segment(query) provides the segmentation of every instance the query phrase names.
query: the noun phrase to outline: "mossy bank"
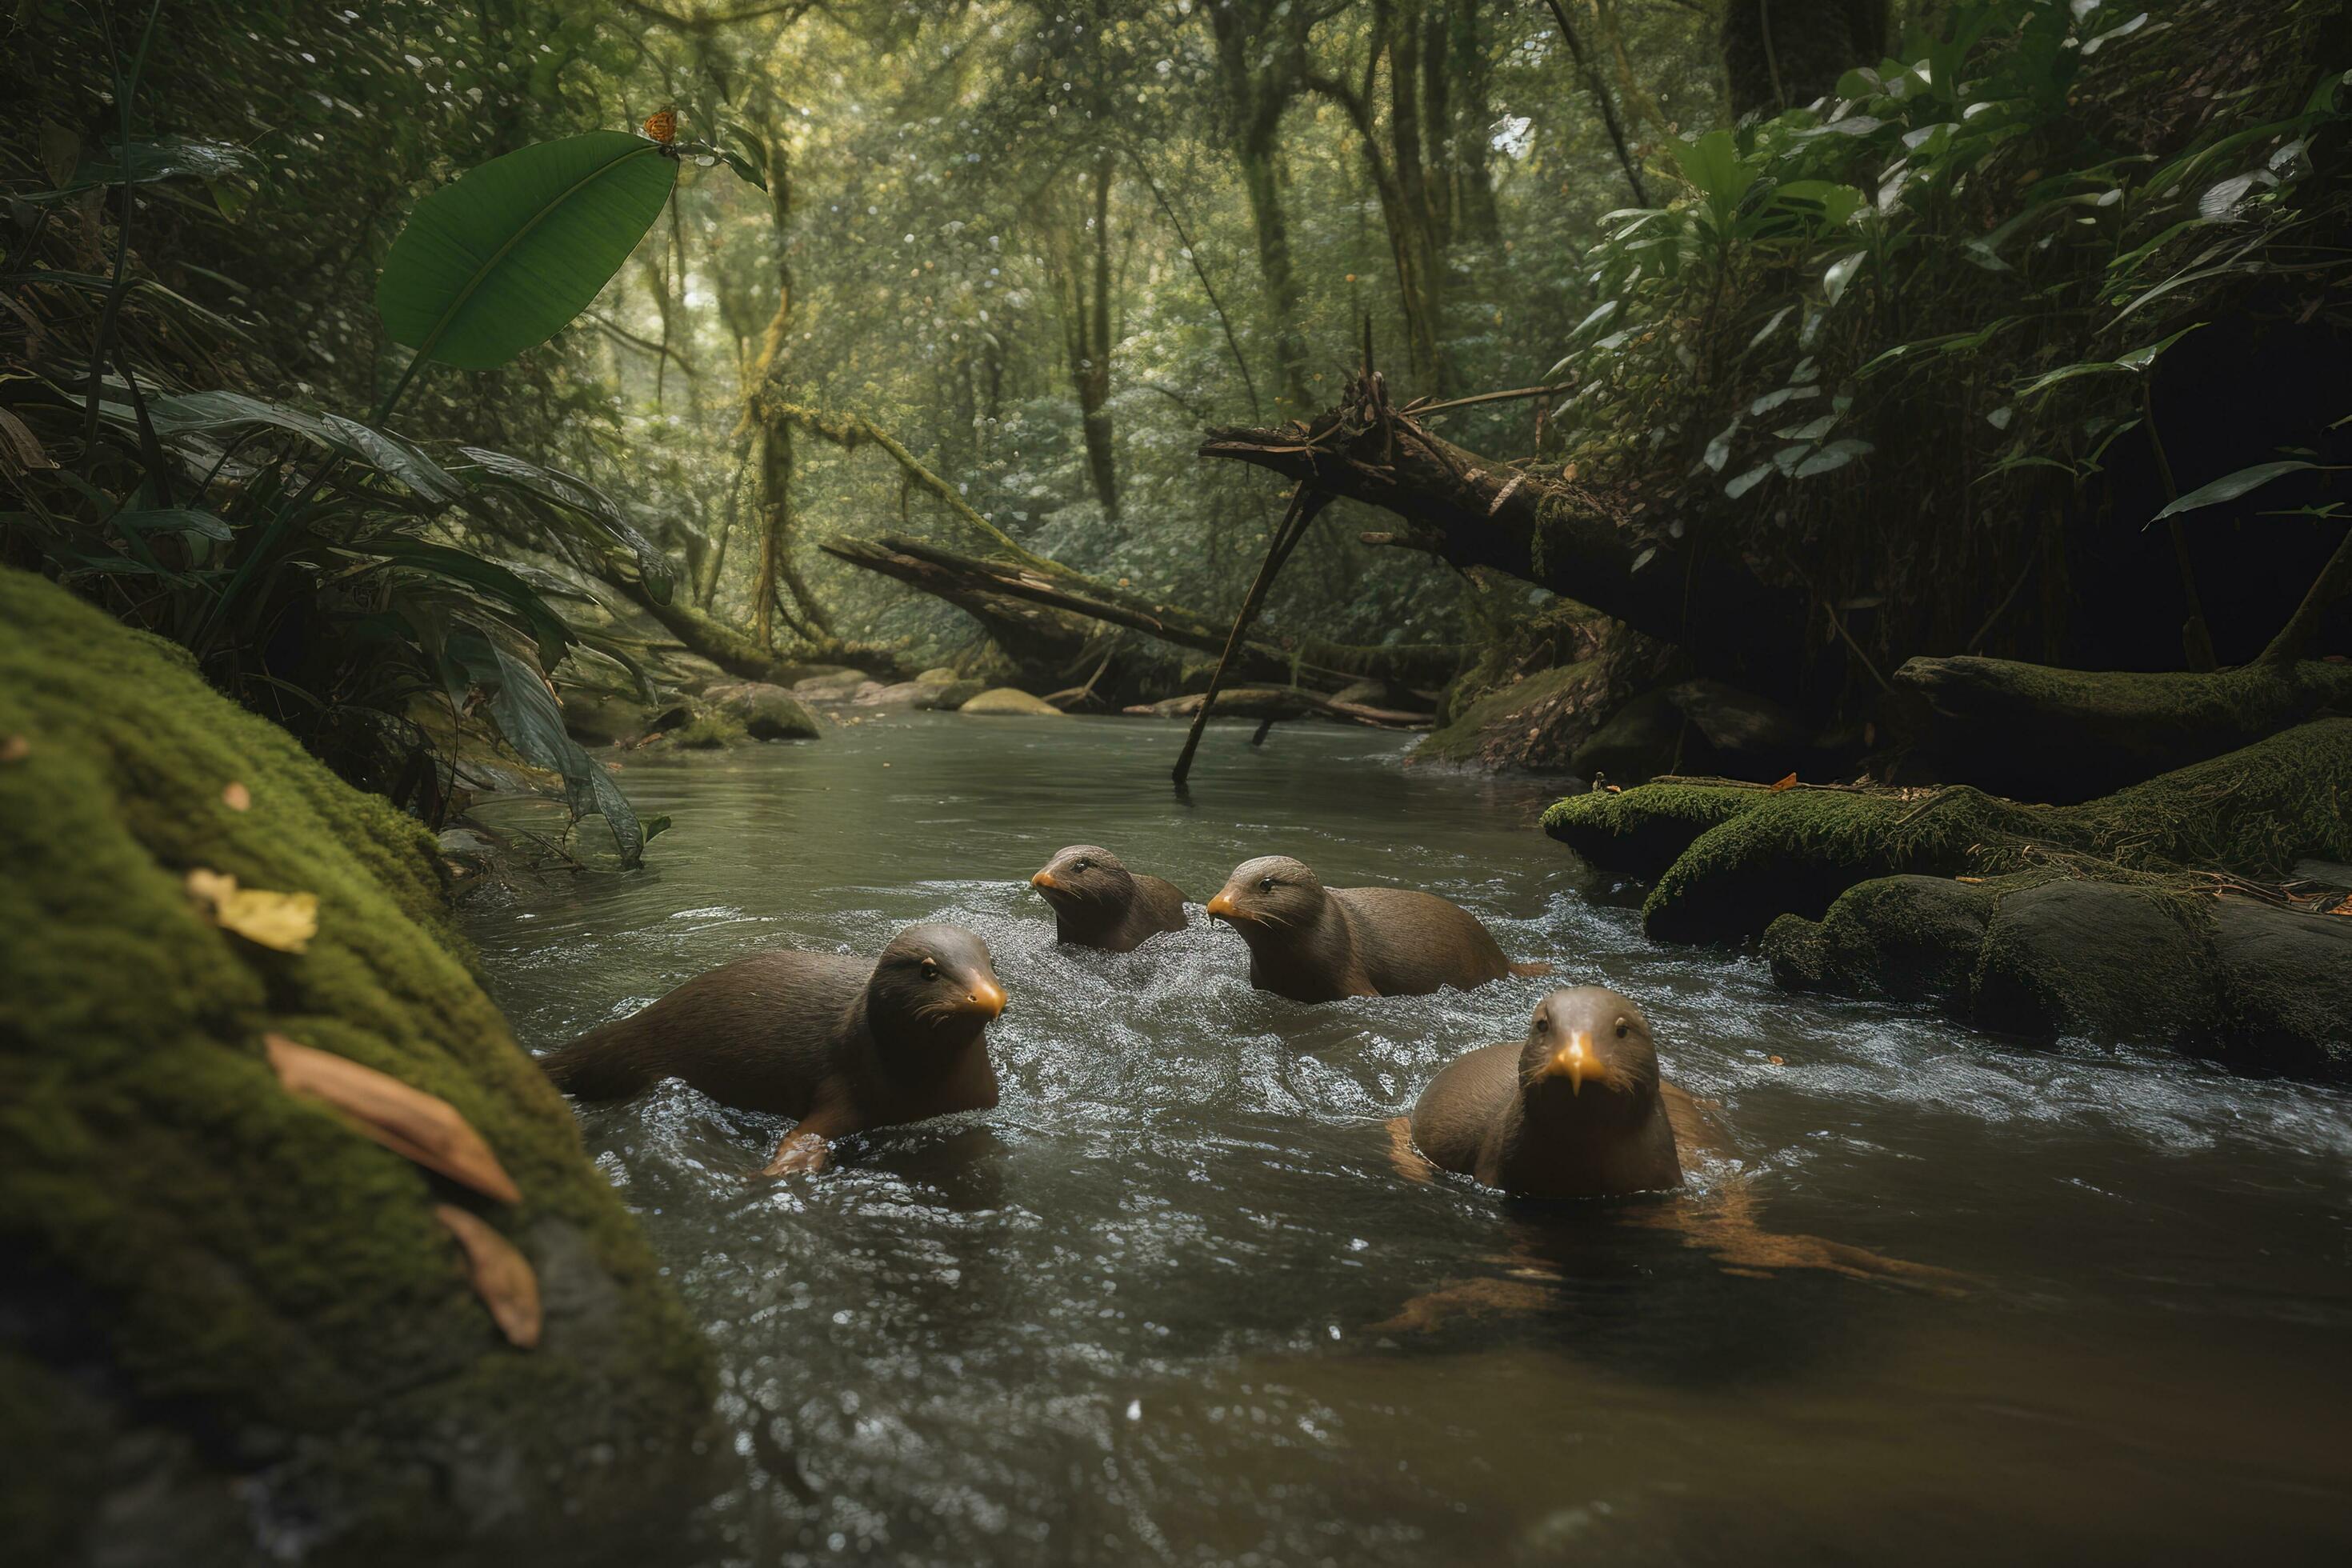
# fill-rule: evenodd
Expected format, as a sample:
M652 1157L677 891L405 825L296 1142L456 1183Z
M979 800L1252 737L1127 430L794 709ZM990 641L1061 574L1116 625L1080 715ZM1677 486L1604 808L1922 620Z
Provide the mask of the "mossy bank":
M523 1538L578 1558L619 1545L689 1490L712 1392L709 1358L621 1203L583 1154L571 1116L479 987L450 924L428 835L380 800L346 787L278 730L211 692L173 647L126 629L38 578L0 570L0 922L8 933L0 1007L0 1229L10 1260L0 1295L0 1511L24 1563L379 1559L403 1549L439 1562L495 1555ZM484 1200L358 1134L341 1113L283 1089L261 1045L269 1031L374 1068L447 1101L480 1132L521 1193L519 1205ZM434 1214L440 1203L469 1207L518 1247L538 1278L545 1328L535 1350L509 1345L473 1288L466 1256ZM246 888L317 895L317 931L299 953L261 947L211 922L184 889L191 869L226 873Z
M1782 984L1925 1000L1994 1030L2039 1037L2072 1035L2204 1048L2261 1065L2339 1071L2352 1061L2352 918L2300 912L2253 896L2308 858L2352 861L2352 718L2326 718L2076 805L2031 805L1960 785L1932 791L1765 788L1681 780L1566 798L1546 812L1544 828L1601 870L1652 882L1642 909L1649 935L1680 943L1759 939Z

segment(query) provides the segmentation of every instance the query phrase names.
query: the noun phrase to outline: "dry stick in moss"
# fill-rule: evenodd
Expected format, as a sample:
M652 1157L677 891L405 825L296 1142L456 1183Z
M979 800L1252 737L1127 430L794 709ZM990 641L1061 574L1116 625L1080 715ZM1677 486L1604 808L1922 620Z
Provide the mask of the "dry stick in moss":
M1284 519L1270 541L1268 552L1242 605L1171 775L1177 790L1182 791L1206 724L1214 709L1217 695L1273 581L1310 523L1332 498L1302 481L1294 491Z

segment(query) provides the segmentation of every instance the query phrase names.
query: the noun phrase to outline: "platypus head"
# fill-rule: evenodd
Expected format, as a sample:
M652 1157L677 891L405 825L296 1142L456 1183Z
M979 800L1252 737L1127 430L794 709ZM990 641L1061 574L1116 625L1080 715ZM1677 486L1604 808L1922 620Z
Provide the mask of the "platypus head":
M867 987L869 1017L877 1037L886 1040L955 1045L977 1038L985 1026L1003 1013L1007 997L996 976L987 947L978 934L959 926L924 923L901 931L883 950Z
M1535 1006L1519 1061L1520 1090L1530 1110L1544 1109L1582 1116L1645 1115L1659 1093L1660 1068L1649 1026L1640 1009L1626 997L1601 986L1553 989Z
M1205 910L1213 918L1225 921L1254 946L1262 941L1280 944L1314 930L1323 912L1327 893L1313 870L1302 862L1287 857L1267 856L1246 861L1235 868L1222 890L1210 900Z
M1107 849L1092 845L1074 845L1061 849L1029 880L1059 916L1084 923L1114 921L1130 906L1134 897L1135 880L1118 859Z

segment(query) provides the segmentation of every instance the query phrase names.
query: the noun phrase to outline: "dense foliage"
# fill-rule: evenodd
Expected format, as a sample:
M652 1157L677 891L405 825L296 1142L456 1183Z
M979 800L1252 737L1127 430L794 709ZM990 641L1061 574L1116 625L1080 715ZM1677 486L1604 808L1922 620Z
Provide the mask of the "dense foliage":
M0 157L10 215L0 332L5 554L194 649L214 681L431 819L445 808L444 751L473 721L560 740L546 686L646 691L673 638L742 669L778 659L1002 668L972 619L815 548L833 535L917 534L951 550L1056 563L1090 592L1222 616L1240 600L1281 510L1264 478L1194 456L1204 426L1312 416L1370 355L1404 400L1561 384L1566 395L1468 404L1428 419L1455 443L1576 485L1660 546L1689 539L1810 598L1808 692L1817 712L1871 697L1903 655L1978 649L2138 668L2246 657L2276 626L2259 584L2303 584L2342 532L2324 488L2343 459L2340 410L2289 393L2340 343L2338 121L2343 6L1990 0L1823 10L1837 22L1754 51L1755 5L1674 0L1065 5L918 0L435 5L47 4L22 7L5 74L20 128ZM625 266L552 341L418 374L397 289L377 283L420 202L496 157L594 132L617 149L664 108L692 146ZM1349 645L1489 645L1454 704L1588 643L1586 618L1512 581L1355 542L1372 516L1342 504L1326 512L1266 604L1268 622ZM576 754L525 751L565 773L576 807L618 797ZM2202 396L2215 368L2252 362L2259 395ZM2179 548L2150 550L2141 527L2162 511Z

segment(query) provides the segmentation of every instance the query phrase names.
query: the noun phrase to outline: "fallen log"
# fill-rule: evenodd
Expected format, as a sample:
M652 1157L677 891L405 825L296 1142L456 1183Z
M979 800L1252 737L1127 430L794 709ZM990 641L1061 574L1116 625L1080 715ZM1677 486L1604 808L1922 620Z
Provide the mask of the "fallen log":
M1211 717L1260 720L1266 724L1284 720L1322 718L1391 730L1426 730L1433 726L1433 715L1341 701L1297 687L1243 687L1218 692ZM1208 694L1193 693L1147 704L1130 705L1122 710L1129 715L1190 719L1199 713Z
M1365 535L1366 542L1430 552L1459 567L1485 565L1534 582L1684 648L1696 670L1780 694L1791 689L1803 647L1805 595L1759 579L1741 560L1707 551L1701 529L1685 530L1681 539L1648 536L1595 491L1457 447L1427 429L1412 410L1390 405L1377 375L1353 378L1340 404L1313 419L1271 428L1229 427L1212 430L1198 449L1202 457L1241 461L1392 512L1410 525L1405 531Z
M871 541L842 536L823 542L818 548L835 559L895 579L942 599L972 616L1014 662L1026 667L1066 666L1090 640L1091 633L1082 618L999 591L986 574L968 571L954 557L943 562L907 546L915 542L894 536Z
M1922 766L1939 781L1969 784L2016 798L2059 803L2080 801L2242 748L2330 710L2352 712L2352 665L2323 660L2267 662L2209 672L2080 671L1979 657L1914 658L1895 672L1895 685L1924 699L1932 715Z
M888 574L965 608L994 634L1000 622L1019 639L1042 624L1026 618L1007 601L1024 601L1055 612L1138 632L1179 647L1212 654L1222 651L1230 629L1180 605L1147 605L1127 596L1109 598L1079 574L1055 575L1024 565L969 556L905 535L888 534L869 542L840 536L819 547L849 563ZM1241 668L1251 679L1290 682L1297 679L1337 689L1366 679L1433 690L1448 681L1475 651L1448 644L1393 647L1339 644L1323 638L1267 629L1244 643Z
M789 684L797 670L813 663L855 667L888 682L910 679L914 672L896 650L829 639L785 655L761 647L754 637L689 604L682 594L673 594L667 602L657 601L635 572L612 563L601 579L658 623L688 650L742 679Z

